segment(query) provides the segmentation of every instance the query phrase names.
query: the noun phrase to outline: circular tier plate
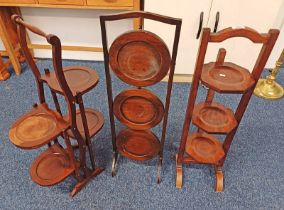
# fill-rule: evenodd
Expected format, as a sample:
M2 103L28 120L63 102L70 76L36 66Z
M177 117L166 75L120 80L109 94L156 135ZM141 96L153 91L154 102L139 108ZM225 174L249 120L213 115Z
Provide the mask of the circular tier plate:
M135 160L147 160L151 159L157 155L159 153L160 149L160 143L158 139L152 132L148 130L142 131L133 130L129 129L124 129L118 134L117 139L117 147L120 154L130 159Z
M98 75L96 71L86 67L78 66L71 66L63 69L66 80L74 96L79 92L83 94L84 93L95 87L99 80L99 79ZM62 89L59 84L54 71L48 74L42 75L42 79L46 81L51 89L52 89L56 92L62 94Z
M59 148L57 144L53 145L40 155L37 158L32 164L31 168L30 169L30 174L33 181L38 184L42 186L49 186L54 185L65 179L67 177L72 173L74 172L74 167L71 165L70 160L66 152L61 148Z
M237 122L232 111L221 104L217 103L209 103L211 104L203 103L198 103L194 108L193 116L192 118L193 124L197 126L208 133L217 133L224 134L228 133L237 126Z
M38 113L38 114L25 117L16 122L16 124L12 126L12 127L9 132L9 137L12 143L17 146L24 149L29 149L36 148L47 143L47 141L51 141L53 137L57 135L57 119L52 116L46 113Z
M187 139L186 148L186 152L195 160L201 163L203 163L216 164L225 154L221 144L218 140L218 139L211 135L204 133L194 133L190 135L189 135Z
M66 121L64 121L59 113L52 110L48 108L47 104L43 103L44 104L35 105L33 109L22 116L15 121L11 126L9 132L9 136L10 140L14 145L23 149L34 149L42 146L48 143L58 137L62 132L62 130L66 129L69 125Z
M118 120L130 128L137 130L143 130L151 128L157 125L162 119L164 115L164 108L163 104L159 99L159 98L149 91L144 89L134 89L130 90L126 90L117 95L114 101L113 109L114 113Z
M130 31L118 37L112 44L109 51L109 55L110 59L109 61L113 71L121 80L129 84L136 86L142 87L152 85L158 82L165 77L169 69L171 60L170 54L168 49L165 43L156 35L150 32L146 31Z
M98 133L103 126L104 124L104 118L102 114L102 113L90 108L85 108L85 112L87 120L88 127L89 131L90 137L92 137L97 133ZM80 133L83 137L85 140L85 134L80 110L77 110L76 113L76 121L78 129ZM68 134L71 138L75 138L75 137L72 131L70 130L68 130ZM63 117L66 119L69 117L67 116Z
M219 92L243 93L244 92L254 84L254 80L251 76L248 70L234 64L233 63L225 62L224 65L220 66L215 66L215 63L213 63L205 64L202 71L201 79L204 84L210 88L215 90Z

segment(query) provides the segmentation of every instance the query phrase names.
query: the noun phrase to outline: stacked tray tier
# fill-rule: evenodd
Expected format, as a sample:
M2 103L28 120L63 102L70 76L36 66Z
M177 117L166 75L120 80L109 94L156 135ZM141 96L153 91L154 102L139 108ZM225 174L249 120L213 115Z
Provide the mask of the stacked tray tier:
M195 106L192 119L193 124L200 128L208 133L222 134L226 134L233 130L237 125L237 122L231 109L227 108L221 104L213 102L212 103L208 103L204 102L205 103L200 103Z
M229 62L225 62L224 64L220 66L216 66L216 62L213 62L206 64L203 66L201 78L202 83L204 84L211 89L212 89L220 93L243 93L245 92L255 84L255 81L248 70L242 67L235 64Z
M30 169L30 174L33 181L38 184L42 186L49 186L54 185L62 181L74 172L75 168L74 163L73 165L66 150L62 148L57 144L54 144L38 156L34 161Z
M148 130L137 130L125 129L121 131L120 132L117 137L117 147L120 154L130 159L135 160L149 160L157 156L160 150L160 143L158 139L155 135L155 134Z
M217 164L220 159L224 157L225 153L223 149L222 145L217 138L209 134L203 133L192 133L192 134L188 136L187 141L185 152L189 155L195 160L201 163L212 164Z

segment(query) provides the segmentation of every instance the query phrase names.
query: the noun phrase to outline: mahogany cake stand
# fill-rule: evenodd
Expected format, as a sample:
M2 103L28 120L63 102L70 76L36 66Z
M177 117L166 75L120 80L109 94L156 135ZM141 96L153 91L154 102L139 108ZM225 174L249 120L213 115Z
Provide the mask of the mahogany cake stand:
M163 157L163 150L165 139L170 99L178 43L180 34L181 20L145 12L135 12L115 15L100 16L104 53L105 69L107 86L110 120L112 135L113 153L112 176L116 173L116 167L118 154L129 159L143 161L152 159L158 156L157 181L159 184L161 180L161 169ZM175 31L173 49L171 54L165 42L157 35L144 29L131 31L126 32L120 35L108 46L106 24L107 21L113 21L134 18L148 19L175 26ZM161 81L169 72L169 79L167 85L167 91L165 104L151 91L145 87L154 85ZM113 98L112 87L112 81L109 67L120 80L135 88L123 90ZM161 139L158 138L150 129L160 124L163 121ZM114 115L118 121L127 127L121 130L116 134L115 122Z
M222 170L223 165L237 129L248 104L253 91L267 60L279 33L279 30L270 30L268 34L261 34L250 28L242 28L236 29L228 28L216 33L211 33L209 28L204 28L203 32L198 55L192 84L187 107L179 150L176 159L176 187L181 188L183 175L182 164L206 164L213 165L215 169L216 186L215 187L216 192L223 192L224 183L224 176ZM252 72L242 67L230 62L224 62L226 53L224 48L219 49L219 51L216 62L204 63L208 43L215 42L220 43L232 37L243 37L248 39L255 43L262 43L262 49ZM235 94L243 94L235 113L230 109L219 103L213 102L215 91L222 94L228 93ZM205 102L195 104L196 99L198 92L199 82L207 87L208 91ZM221 134L225 135L225 139L222 143L212 134ZM197 131L188 134L191 122L197 127Z

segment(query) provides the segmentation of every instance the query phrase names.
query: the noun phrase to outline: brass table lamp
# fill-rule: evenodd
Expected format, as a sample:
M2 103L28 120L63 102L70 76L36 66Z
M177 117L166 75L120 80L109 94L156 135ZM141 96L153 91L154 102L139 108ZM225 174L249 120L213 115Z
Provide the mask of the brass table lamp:
M260 79L258 82L254 91L254 94L259 97L270 100L279 99L284 96L284 91L283 87L276 82L275 83L276 76L280 68L280 67L284 60L284 48L275 66L270 75L267 76L266 79Z

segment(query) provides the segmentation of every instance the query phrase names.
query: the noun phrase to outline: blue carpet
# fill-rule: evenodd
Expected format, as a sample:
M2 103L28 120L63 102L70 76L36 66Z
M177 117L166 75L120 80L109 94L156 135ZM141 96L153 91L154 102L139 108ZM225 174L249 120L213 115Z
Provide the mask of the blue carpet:
M8 137L8 132L10 124L29 109L33 103L37 101L35 82L31 72L24 63L23 72L20 76L12 75L10 79L4 82L0 82L0 120L1 143L0 148L0 209L138 209L232 209L284 209L284 203L283 197L284 191L284 139L283 135L284 125L284 100L268 101L253 96L239 128L224 166L225 178L225 189L223 193L214 193L214 170L208 166L194 165L184 167L184 184L181 190L175 189L175 163L171 157L176 153L179 144L188 94L189 84L181 83L174 84L165 149L165 153L161 185L156 185L156 160L140 163L121 158L118 162L117 174L113 179L111 175L111 136L108 115L106 90L103 63L99 62L64 61L64 65L84 65L96 69L100 76L100 82L97 87L84 97L86 107L93 107L103 112L106 122L98 136L93 139L93 143L97 159L97 164L106 168L105 172L93 180L78 194L74 198L70 198L68 194L75 182L72 176L54 187L41 187L32 182L29 173L29 168L33 160L44 148L37 150L25 151L17 148L10 143ZM236 95L217 95L217 100L234 108L240 98ZM166 83L160 83L151 89L164 100L166 92ZM51 60L39 60L38 64L42 71L44 67L51 67ZM116 94L125 86L115 78L114 89ZM279 71L278 80L284 86L284 72ZM200 87L199 100L204 99L206 93L204 89ZM52 105L51 94L47 91L47 102ZM158 126L154 130L158 133L162 128Z

